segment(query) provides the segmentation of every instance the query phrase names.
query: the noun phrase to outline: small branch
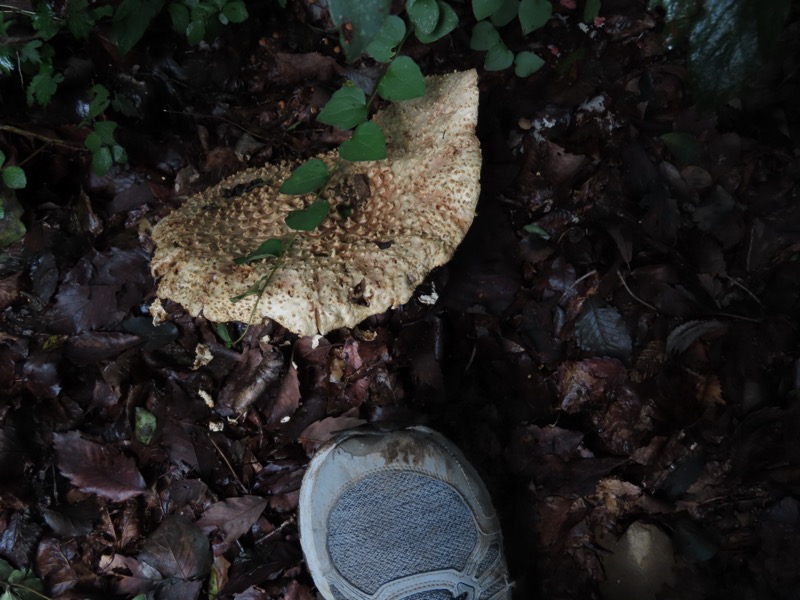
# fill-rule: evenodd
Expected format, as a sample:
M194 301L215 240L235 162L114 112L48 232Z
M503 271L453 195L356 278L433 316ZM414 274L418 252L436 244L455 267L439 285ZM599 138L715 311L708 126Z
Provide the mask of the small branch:
M637 296L633 292L628 285L625 279L618 270L618 276L620 281L626 290L632 298L641 304L649 308L657 313L661 312L656 308L656 307L646 302Z
M55 138L9 125L0 125L0 131L3 131L29 138L34 139L58 146L77 151L85 149L82 146L62 140L58 138Z
M241 481L225 454L209 434L208 439L214 447L229 470L235 481L242 492L246 494L248 493L248 490Z
M597 274L596 268L583 275L579 278L563 292L558 302L559 304L563 301L567 294L574 290L581 282L590 277Z
M754 300L757 304L763 308L763 304L757 296L745 286L736 279L730 276L725 275L724 278L737 287L741 289Z

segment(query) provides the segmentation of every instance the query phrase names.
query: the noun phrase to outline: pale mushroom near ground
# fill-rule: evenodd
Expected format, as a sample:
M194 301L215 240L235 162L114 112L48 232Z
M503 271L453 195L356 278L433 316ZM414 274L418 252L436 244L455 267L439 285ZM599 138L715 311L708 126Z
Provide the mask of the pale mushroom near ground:
M387 159L380 161L341 163L336 150L318 157L332 170L339 164L327 186L318 193L333 206L329 215L315 231L301 233L259 300L255 316L256 323L271 319L300 335L324 334L339 327L351 327L368 317L406 303L429 272L450 259L472 223L479 194L480 148L475 133L478 104L477 75L474 70L426 78L426 96L413 101L396 102L372 119L383 127L387 141ZM294 165L282 164L244 170L193 197L157 224L152 234L156 247L150 267L159 280L157 297L178 302L193 316L202 314L212 322L249 321L256 296L233 303L230 298L242 293L269 271L272 258L237 266L232 259L249 254L268 238L289 236L291 232L283 221L290 211L304 208L316 200L316 195L290 196L277 192Z

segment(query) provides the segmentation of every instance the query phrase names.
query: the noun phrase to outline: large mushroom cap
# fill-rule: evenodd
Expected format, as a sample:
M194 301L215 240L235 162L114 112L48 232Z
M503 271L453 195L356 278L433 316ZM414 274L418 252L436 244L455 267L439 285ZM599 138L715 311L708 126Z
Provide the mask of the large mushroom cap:
M328 185L319 194L333 205L330 214L316 230L299 235L259 301L255 320L271 318L297 334L310 335L356 325L361 320L407 302L416 287L432 269L449 261L471 224L479 194L480 148L474 132L478 106L477 73L473 70L426 78L426 95L418 100L395 103L373 117L383 128L387 139L387 158L383 161L348 163L336 170ZM290 211L305 208L316 196L287 196L277 190L292 171L292 165L283 164L243 170L192 198L158 223L152 232L156 247L150 268L159 279L157 297L177 301L193 316L202 314L211 321L249 321L256 296L233 303L230 298L242 293L269 271L273 258L237 266L232 259L249 254L267 238L288 236L291 232L283 221ZM318 157L332 169L339 159L336 151Z

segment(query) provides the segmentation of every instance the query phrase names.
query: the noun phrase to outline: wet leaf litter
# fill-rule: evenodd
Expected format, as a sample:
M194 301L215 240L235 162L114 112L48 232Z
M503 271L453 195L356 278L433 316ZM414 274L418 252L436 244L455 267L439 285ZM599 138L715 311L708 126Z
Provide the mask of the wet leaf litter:
M706 114L695 106L680 57L664 53L655 19L638 6L609 5L605 24L582 32L568 16L548 22L547 39L572 66L548 53L546 67L525 81L507 73L482 73L478 129L484 160L478 217L452 261L430 274L408 303L349 328L299 338L273 323L256 326L239 346L228 348L214 324L165 302L166 330L143 326L156 289L148 273L149 227L179 206L173 184L194 191L244 167L328 150L337 132L312 124L321 96L337 88L340 68L322 42L297 54L291 28L276 27L250 62L239 65L232 89L263 94L259 102L226 103L230 88L206 95L207 115L221 108L234 123L259 123L258 136L245 141L242 129L212 118L172 123L184 137L107 178L79 181L56 154L41 163L51 181L69 191L63 200L43 194L29 211L26 236L7 250L0 279L3 334L0 338L1 559L16 569L31 569L52 597L202 597L214 586L223 597L313 599L297 541L296 510L299 487L309 454L335 431L365 422L425 423L458 442L484 477L503 518L509 562L519 598L725 597L792 598L798 582L798 349L800 209L797 200L797 109L782 98L796 97L797 78L777 75L791 67L791 55L744 92L742 104ZM463 69L476 60L456 41L446 59L421 55L426 74ZM136 426L144 409L156 422L152 437Z

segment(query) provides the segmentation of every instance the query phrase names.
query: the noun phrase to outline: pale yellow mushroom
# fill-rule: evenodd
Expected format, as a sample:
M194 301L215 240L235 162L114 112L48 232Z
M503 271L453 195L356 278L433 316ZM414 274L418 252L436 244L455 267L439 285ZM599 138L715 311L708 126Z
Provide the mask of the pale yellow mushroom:
M372 119L383 127L387 141L386 160L349 163L338 169L320 195L331 203L331 213L316 230L300 234L258 302L255 322L271 319L300 335L324 334L339 327L352 327L368 317L406 303L429 272L450 259L472 223L479 194L480 148L475 133L478 104L477 75L474 70L426 78L426 96L413 101L396 102ZM158 280L158 297L180 303L193 317L202 314L213 322L248 321L256 299L255 295L233 303L230 298L242 293L268 272L274 258L238 265L232 259L252 253L265 239L292 235L284 221L290 211L304 208L316 199L314 194L290 197L277 191L294 167L284 164L244 170L193 197L157 224L152 233L156 246L150 267ZM338 161L337 150L318 157L332 170Z

